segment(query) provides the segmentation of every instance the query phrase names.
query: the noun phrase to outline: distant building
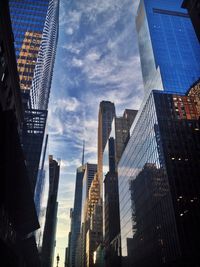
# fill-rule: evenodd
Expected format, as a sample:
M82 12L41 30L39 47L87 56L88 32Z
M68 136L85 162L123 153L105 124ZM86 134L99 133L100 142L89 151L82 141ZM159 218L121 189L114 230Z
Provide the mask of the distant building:
M112 121L115 116L115 108L114 103L113 103L109 101L101 101L100 104L99 108L98 121L98 156L98 175L100 182L101 197L102 197L103 181L103 156L103 152L106 145L107 140L111 130L111 127Z
M92 182L97 171L97 165L95 164L86 163L85 166L85 170L82 183L82 200L81 219L81 240L82 244L81 245L81 249L82 267L85 267L86 261L86 234L90 227L90 219L88 216L88 208L89 192Z
M200 76L200 66L199 62L200 54L200 46L190 19L188 14L185 10L181 8L182 0L161 0L157 1L151 0L141 0L137 14L136 22L136 26L138 34L138 40L142 73L144 85L146 93L150 90L154 89L163 90L166 92L184 94L188 89Z
M75 265L76 257L76 251L78 239L80 233L81 227L81 217L82 197L82 193L83 179L85 170L85 166L84 165L78 168L77 167L76 177L75 196L74 200L73 215L73 223L71 226L71 231L70 250L70 254L69 258L70 266L71 267L77 266Z
M85 222L87 215L88 198L89 194L89 190L92 182L94 178L95 174L97 171L97 165L95 164L86 163L85 166L85 170L82 183L82 210L81 221L84 222Z
M46 218L43 237L42 250L42 255L41 253L42 261L42 267L52 267L53 265L54 254L55 246L55 239L57 220L57 212L58 204L57 199L59 180L60 171L60 167L59 163L55 160L54 161L53 156L49 156L49 188L48 201L46 214Z
M112 126L112 127L115 132L115 159L116 167L130 137L130 129L133 122L137 114L137 110L125 109L124 113L122 117L118 117L114 118L114 122Z
M89 226L86 233L86 249L85 247L86 253L86 267L90 267L94 266L93 263L93 253L96 249L98 245L102 242L102 215L103 217L102 210L102 205L100 202L100 185L97 173L96 173L93 180L89 190L88 204L87 211L87 217L89 221Z
M65 252L65 260L64 267L69 267L68 262L68 247L66 247Z
M200 15L199 17L200 11L200 4L199 0L184 0L182 4L182 7L187 9L188 12L193 24L197 37L200 43Z
M200 247L200 238L198 229L200 221L199 210L199 199L200 189L199 174L200 132L199 115L196 105L195 97L182 96L175 94L170 94L157 91L152 91L143 108L135 124L132 134L123 154L118 167L119 191L122 258L122 266L127 267L137 265L144 267L153 267L170 266L174 267L184 265L188 267L192 267L200 264L198 255Z
M73 243L72 242L72 231L74 223L74 212L72 208L70 208L70 230L68 234L68 247L67 254L65 260L68 266L71 266L72 263L70 262L72 261L71 258L71 254L72 254L71 252Z
M125 111L122 117L114 117L112 125L112 129L108 137L108 140L104 150L103 157L103 164L104 186L104 211L103 226L104 230L105 258L106 266L120 266L120 242L117 241L120 239L120 230L119 207L118 177L118 170L117 166L130 137L130 128L138 111L134 110L125 110Z

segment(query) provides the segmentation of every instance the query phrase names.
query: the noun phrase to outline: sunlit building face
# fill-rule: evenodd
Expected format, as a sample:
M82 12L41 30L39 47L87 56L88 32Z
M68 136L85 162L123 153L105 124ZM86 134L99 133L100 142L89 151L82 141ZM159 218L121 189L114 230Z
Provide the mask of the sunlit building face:
M42 38L42 34L37 32L35 32L27 31L24 38L17 62L19 75L20 81L20 88L23 90L30 90L32 83L35 68Z

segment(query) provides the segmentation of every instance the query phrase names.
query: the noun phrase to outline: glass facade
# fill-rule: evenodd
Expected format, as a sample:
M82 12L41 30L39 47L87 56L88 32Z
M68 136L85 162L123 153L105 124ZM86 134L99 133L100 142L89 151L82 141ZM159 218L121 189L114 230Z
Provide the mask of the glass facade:
M200 127L198 119L199 116L194 98L185 96L166 94L160 91L152 91L139 114L134 126L131 137L126 147L118 166L119 195L120 207L120 216L122 259L123 267L127 266L154 267L159 266L181 266L184 261L185 266L194 266L199 263L198 252L200 247L198 226L200 222L200 216L198 212L199 206L200 184L199 179L200 163L199 165L200 145Z
M167 1L163 0L141 0L136 21L142 72L145 90L159 89L171 93L177 93L184 94L187 90L200 76L200 66L199 62L200 54L200 46L190 19L185 10L181 8L182 0L175 1L171 0Z
M21 89L29 92L31 96L29 105L33 108L42 109L47 109L49 95L56 49L58 34L58 18L59 0L38 0L34 1L28 0L19 1L15 0L10 0L9 3L14 36L17 61Z

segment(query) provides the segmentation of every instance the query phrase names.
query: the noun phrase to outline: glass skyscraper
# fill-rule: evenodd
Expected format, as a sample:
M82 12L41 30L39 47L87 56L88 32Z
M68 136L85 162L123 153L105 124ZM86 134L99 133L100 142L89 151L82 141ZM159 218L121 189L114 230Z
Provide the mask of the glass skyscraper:
M200 76L200 66L199 62L200 56L200 46L193 27L192 23L186 10L181 8L182 0L155 0L141 0L138 10L136 21L136 25L138 34L139 48L142 72L145 90L159 89L171 93L177 93L184 94L188 89Z
M37 0L33 1L27 0L20 1L14 0L10 0L10 10L14 36L18 69L20 80L20 86L25 95L30 95L30 107L36 109L47 109L52 76L56 50L56 46L58 37L58 26L59 4L59 0Z
M132 126L132 134L118 165L121 242L123 267L138 266L142 267L181 266L193 267L200 264L198 253L200 247L198 226L200 222L199 210L199 195L200 191L199 174L200 132L199 113L194 95L186 96L188 89L200 77L200 47L191 22L185 10L181 8L182 0L173 1L157 0L141 0L137 14L136 23L142 72L145 91L145 98Z
M119 187L120 217L122 257L123 267L131 266L149 267L172 266L182 266L183 262L188 267L196 266L199 262L198 253L200 247L198 226L200 222L199 210L199 196L200 192L199 171L200 135L199 114L193 97L183 96L156 91L152 91L145 104L142 111L134 124L134 128L130 139L120 161L118 171Z
M58 37L59 17L59 0L37 0L33 1L27 0L10 0L9 3L13 30L15 47L22 99L24 104L24 119L23 128L21 136L21 141L26 159L29 176L31 183L33 193L37 182L39 164L42 160L41 153L44 140L46 125L48 103L54 64Z

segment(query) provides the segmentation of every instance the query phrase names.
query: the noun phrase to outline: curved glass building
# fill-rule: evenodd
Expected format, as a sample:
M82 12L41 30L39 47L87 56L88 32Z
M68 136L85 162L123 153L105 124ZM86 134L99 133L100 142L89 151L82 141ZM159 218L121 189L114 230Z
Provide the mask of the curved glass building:
M36 1L26 0L20 1L14 0L10 0L9 3L13 30L15 43L15 48L16 52L18 69L20 81L20 86L24 96L24 102L28 97L29 101L29 107L36 109L47 109L50 90L57 43L58 36L58 32L59 0L34 0Z

